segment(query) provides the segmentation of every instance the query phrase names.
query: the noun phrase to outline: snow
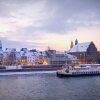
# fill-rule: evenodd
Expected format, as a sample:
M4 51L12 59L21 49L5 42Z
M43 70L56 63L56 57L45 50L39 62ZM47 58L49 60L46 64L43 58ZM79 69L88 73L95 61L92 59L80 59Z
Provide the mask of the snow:
M61 54L65 55L65 52L57 51L56 50L56 54Z
M80 43L74 46L73 45L73 49L72 47L69 52L86 52L88 47L89 47L89 46L91 42L87 42L83 43Z
M15 52L16 50L16 48L6 48L5 52Z
M67 54L68 58L71 59L77 59L77 57L73 55L69 54Z
M6 66L7 71L8 70L13 69L22 69L22 67L20 66Z

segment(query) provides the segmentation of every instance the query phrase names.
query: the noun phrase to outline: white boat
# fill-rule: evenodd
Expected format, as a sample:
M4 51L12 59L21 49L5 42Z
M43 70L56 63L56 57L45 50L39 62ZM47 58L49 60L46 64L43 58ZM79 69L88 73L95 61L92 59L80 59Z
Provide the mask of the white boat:
M57 72L57 76L62 77L68 77L73 76L71 77L78 76L89 76L100 75L100 64L83 64L79 66L74 66L76 67L68 66L66 63L65 66L61 69L63 70L58 70Z

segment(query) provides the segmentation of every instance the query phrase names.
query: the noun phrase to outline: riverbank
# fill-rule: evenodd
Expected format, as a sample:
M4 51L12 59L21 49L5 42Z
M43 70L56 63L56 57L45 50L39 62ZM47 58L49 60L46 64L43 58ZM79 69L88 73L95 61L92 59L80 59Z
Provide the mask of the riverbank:
M1 66L0 69L0 73L7 72L29 72L34 71L32 72L37 71L56 71L61 69L61 66L53 65L37 65L35 66Z

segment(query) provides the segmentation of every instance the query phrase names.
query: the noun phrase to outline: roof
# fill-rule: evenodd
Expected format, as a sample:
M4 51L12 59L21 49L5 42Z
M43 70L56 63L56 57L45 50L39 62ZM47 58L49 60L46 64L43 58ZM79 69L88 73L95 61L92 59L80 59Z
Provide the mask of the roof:
M5 52L16 52L16 48L6 48Z
M87 42L83 43L80 43L76 45L72 46L74 47L70 49L69 52L86 52L87 50L87 49L91 43L92 42Z
M56 54L63 54L64 56L65 52L57 51L56 51Z
M77 59L77 57L73 55L69 54L67 54L68 58L69 59L73 60Z

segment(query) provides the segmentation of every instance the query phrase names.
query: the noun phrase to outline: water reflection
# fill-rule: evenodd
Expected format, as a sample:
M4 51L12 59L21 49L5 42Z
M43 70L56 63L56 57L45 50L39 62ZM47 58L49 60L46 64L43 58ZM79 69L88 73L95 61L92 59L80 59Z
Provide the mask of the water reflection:
M60 78L56 77L55 73L44 73L39 74L25 75L20 75L4 76L0 76L0 100L99 100L100 98L100 78L99 76L95 77L87 77L69 78Z

